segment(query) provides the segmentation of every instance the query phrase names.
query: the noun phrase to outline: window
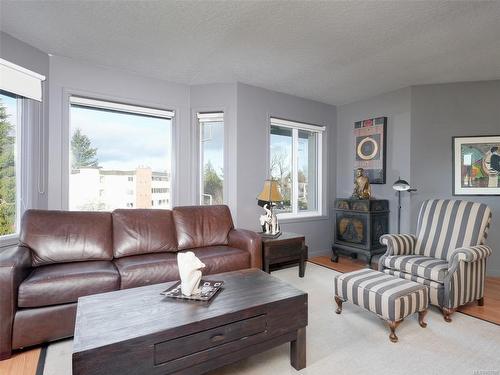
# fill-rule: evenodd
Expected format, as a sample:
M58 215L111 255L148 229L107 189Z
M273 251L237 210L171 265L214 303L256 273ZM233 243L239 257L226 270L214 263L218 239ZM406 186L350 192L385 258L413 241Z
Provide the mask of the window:
M278 181L283 199L282 204L277 207L276 212L280 213L282 217L302 215L316 215L321 213L321 154L322 134L324 127L299 123L275 118L271 118L270 137L270 158L269 162L271 178Z
M199 126L199 151L200 159L199 164L200 168L199 172L200 178L199 186L200 196L200 204L204 205L221 204L224 202L224 121L222 112L215 112L211 113L198 113L197 117Z
M30 160L35 159L29 146L29 140L36 139L31 129L36 128L40 120L41 107L37 102L42 101L42 82L46 77L0 58L0 245L6 245L17 241L20 218L23 211L31 206L31 200L33 185L31 177L32 167ZM22 145L20 139L26 135L26 142Z
M70 152L69 203L70 210L108 211L118 208L149 208L154 207L153 192L170 192L172 160L172 122L173 112L77 97L70 97ZM159 175L164 177L160 179L152 178Z
M19 137L18 130L18 103L20 104L21 99L17 99L15 95L0 90L0 237L12 235L18 233L19 206L19 169L18 150L17 146Z

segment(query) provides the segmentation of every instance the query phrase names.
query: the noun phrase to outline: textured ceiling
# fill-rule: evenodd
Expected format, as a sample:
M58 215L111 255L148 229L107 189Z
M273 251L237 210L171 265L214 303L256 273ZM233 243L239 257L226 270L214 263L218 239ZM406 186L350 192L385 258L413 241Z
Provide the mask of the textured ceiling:
M147 76L185 84L196 84L238 81L331 104L343 104L410 85L459 81L500 79L500 2L459 1L366 1L352 2L266 1L182 2L160 1L0 1L0 29L46 52L130 71Z

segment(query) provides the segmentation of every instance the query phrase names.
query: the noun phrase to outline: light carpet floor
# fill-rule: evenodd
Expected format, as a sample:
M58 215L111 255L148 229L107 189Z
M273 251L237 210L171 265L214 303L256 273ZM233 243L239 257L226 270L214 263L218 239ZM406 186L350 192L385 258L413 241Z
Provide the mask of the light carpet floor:
M273 275L309 293L309 324L307 328L307 368L298 373L307 375L336 374L481 374L496 375L500 374L500 326L458 313L454 314L452 323L446 323L437 309L432 306L427 316L428 327L424 329L419 326L415 316L408 317L398 328L397 333L400 341L396 344L389 342L387 325L375 315L349 303L345 303L342 314L338 315L334 313L333 291L333 276L339 273L324 267L308 263L304 279L299 278L297 268L290 268L273 272ZM250 358L211 372L210 375L240 374L245 375L265 375L298 374L289 364L289 345L287 344ZM65 340L48 346L43 375L71 375L71 362L72 340Z

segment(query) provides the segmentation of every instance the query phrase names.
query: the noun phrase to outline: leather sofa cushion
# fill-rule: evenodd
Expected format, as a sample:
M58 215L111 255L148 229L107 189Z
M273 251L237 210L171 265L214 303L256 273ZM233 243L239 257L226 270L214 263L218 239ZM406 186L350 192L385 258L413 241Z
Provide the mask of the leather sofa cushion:
M68 303L76 302L78 298L83 296L117 290L119 289L119 274L112 262L108 261L91 261L74 263L50 265L35 268L31 274L20 284L18 292L18 306L22 308L47 306Z
M177 264L177 257L176 253L157 253L153 254L146 254L120 258L113 261L120 274L121 283L120 288L124 289L160 283L170 281L179 280Z
M111 260L113 256L112 247L112 224L111 213L97 212L79 212L36 210L28 210L23 216L21 227L20 242L32 250L32 266L38 266L57 263L96 260Z
M176 281L180 279L178 271L177 260L177 254L173 253L158 253L120 258L113 260L120 274L122 289L130 288L172 281ZM188 250L193 252L206 266L202 271L203 275L226 272L250 267L250 253L244 250L234 248L226 246L214 246Z
M113 223L113 250L115 259L126 256L145 254L159 252L177 251L177 243L175 229L172 216L172 211L168 210L152 209L136 209L132 210L118 209L112 213Z
M18 310L15 315L13 327L12 340L12 349L19 349L65 338L73 336L76 317L77 303Z
M228 207L224 205L215 205L213 206L189 206L177 207L173 209L173 215L176 228L178 245L179 250L189 249L201 247L221 245L227 245L228 241L228 233L233 227L233 223L230 211Z

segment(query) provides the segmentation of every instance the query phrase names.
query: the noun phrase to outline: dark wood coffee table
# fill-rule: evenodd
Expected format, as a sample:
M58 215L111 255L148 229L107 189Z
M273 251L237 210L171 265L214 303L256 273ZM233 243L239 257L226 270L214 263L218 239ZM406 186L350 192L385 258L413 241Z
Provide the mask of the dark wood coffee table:
M306 328L308 320L307 294L274 277L255 269L208 276L212 280L224 280L224 289L209 303L177 300L164 298L160 293L174 283L167 283L100 294L80 298L78 302L73 351L73 375L150 374L200 374L247 357L290 341L290 362L297 371L306 366Z

